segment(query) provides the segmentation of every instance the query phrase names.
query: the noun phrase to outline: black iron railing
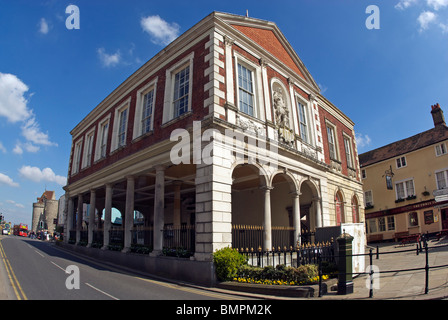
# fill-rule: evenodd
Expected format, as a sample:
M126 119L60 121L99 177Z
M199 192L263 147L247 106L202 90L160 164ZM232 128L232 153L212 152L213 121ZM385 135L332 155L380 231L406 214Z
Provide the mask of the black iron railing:
M326 242L328 243L316 244L311 244L295 247L282 247L272 248L272 250L262 250L260 246L258 249L250 248L241 248L237 250L246 257L250 265L262 267L267 266L273 266L282 265L297 267L301 265L312 264L317 264L320 262L324 262L328 264L335 263L335 252L334 243Z

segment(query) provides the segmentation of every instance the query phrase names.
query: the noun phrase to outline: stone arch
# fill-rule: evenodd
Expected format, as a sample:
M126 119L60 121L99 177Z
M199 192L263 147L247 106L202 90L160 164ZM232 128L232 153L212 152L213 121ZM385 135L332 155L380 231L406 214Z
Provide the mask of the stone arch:
M301 238L302 242L314 242L314 235L316 228L322 226L321 205L321 199L320 195L319 188L316 183L313 179L305 178L300 183L300 202L301 224L302 229Z
M231 169L232 186L231 189L232 246L236 248L253 248L264 247L263 243L264 239L264 219L265 215L264 198L266 190L270 189L269 181L262 167L258 164L250 164L243 161L234 165Z
M339 188L338 188L335 193L334 198L334 205L335 211L336 225L338 226L346 222L345 215L345 202L346 204L345 197L343 191Z
M360 223L360 214L359 212L360 204L358 195L355 192L351 198L351 202L352 218L352 222L355 223Z
M295 247L299 237L300 231L300 221L298 207L299 190L298 189L297 180L290 171L280 169L273 173L270 179L270 184L272 188L270 192L272 240L272 246L276 248L281 247L281 248L285 247L289 248L291 246Z

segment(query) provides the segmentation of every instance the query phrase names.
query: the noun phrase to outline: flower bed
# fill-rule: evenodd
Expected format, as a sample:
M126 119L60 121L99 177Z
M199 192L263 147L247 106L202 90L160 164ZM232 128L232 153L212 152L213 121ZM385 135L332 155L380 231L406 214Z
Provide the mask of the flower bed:
M230 281L249 284L293 286L307 285L314 284L319 282L319 271L318 266L313 264L303 265L296 268L283 265L278 265L277 267L269 266L262 268L248 265L246 258L237 251L231 248L225 248L214 252L214 262L218 279L223 282ZM322 280L329 280L331 274L336 271L336 264L322 261Z
M232 280L235 282L253 284L274 285L286 285L293 286L302 285L306 285L318 283L319 279L319 277L310 278L308 281L294 282L296 281L274 280L267 279L259 280L248 278L236 277ZM331 275L323 275L322 278L323 281L329 279Z
M244 265L239 268L237 274L233 279L233 281L244 283L256 284L275 285L307 285L316 283L319 281L318 266L309 264L311 265L303 265L296 268L283 265L278 265L277 267L269 266L263 268ZM322 280L326 280L330 278L329 274L322 275Z

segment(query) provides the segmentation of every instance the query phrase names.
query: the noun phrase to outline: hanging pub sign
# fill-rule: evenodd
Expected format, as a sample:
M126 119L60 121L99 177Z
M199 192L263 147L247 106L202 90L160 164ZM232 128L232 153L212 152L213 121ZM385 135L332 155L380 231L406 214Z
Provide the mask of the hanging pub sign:
M390 169L385 171L385 174L382 176L386 178L386 182L387 190L393 190L392 178L394 175L393 171L392 170L392 166L390 166Z
M387 189L389 190L393 190L392 180L392 176L386 175L386 181Z

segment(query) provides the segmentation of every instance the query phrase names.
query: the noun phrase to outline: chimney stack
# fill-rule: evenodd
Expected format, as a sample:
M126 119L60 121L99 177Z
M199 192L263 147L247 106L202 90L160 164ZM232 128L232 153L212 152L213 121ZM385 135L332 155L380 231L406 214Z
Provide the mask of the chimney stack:
M442 125L446 125L443 113L443 111L440 107L439 103L436 104L431 106L431 112L433 119L435 128L436 127Z

